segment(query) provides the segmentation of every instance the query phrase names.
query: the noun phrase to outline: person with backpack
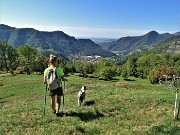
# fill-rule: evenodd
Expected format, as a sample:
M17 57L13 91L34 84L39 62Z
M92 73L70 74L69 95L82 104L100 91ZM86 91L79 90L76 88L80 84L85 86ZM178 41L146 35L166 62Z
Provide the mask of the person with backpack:
M64 77L64 73L62 69L63 68L58 67L57 57L51 54L49 59L49 63L48 68L45 69L44 74L44 79L43 83L47 85L47 90L48 88L49 95L51 98L51 107L53 111L53 113L57 115L58 117L60 108L61 100L61 95L62 97L64 93L63 92L62 85L62 81L69 81ZM57 102L55 107L55 97L57 94Z

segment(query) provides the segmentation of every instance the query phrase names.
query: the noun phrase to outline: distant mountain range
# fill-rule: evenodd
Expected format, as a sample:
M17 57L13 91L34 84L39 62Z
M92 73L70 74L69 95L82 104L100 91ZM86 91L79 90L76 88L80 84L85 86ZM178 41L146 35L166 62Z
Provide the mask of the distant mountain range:
M0 23L0 41L7 41L9 45L11 45L15 47L19 47L21 45L30 45L30 46L38 49L41 53L45 55L49 55L49 53L54 53L63 57L66 58L77 55L79 56L86 55L98 55L104 57L109 57L116 56L116 54L127 55L134 52L140 52L154 49L158 52L180 52L176 50L180 48L178 47L180 39L180 31L173 34L166 33L160 34L155 31L151 31L144 35L140 36L124 37L117 39L104 38L98 39L100 38L88 39L77 39L64 33L65 32L59 31L49 32L39 31L32 28L17 28L11 27ZM176 44L176 47L172 46Z
M49 32L39 31L32 28L16 28L12 27L2 24L0 24L0 41L7 41L9 45L11 45L15 47L19 47L21 45L30 45L30 46L38 49L42 54L49 55L49 53L54 53L58 55L61 55L67 58L68 56L73 55L98 55L103 57L107 57L116 56L115 54L109 51L105 50L104 50L98 45L91 40L89 39L77 39L64 33L65 32L59 31Z
M179 32L172 34L167 33L159 34L159 33L155 31L151 31L146 34L141 36L125 37L123 37L115 41L109 42L99 43L99 44L103 49L108 50L119 53L127 54L135 51L139 51L151 49L155 47L158 47L166 43L167 42L171 41L176 38L180 35L180 32Z

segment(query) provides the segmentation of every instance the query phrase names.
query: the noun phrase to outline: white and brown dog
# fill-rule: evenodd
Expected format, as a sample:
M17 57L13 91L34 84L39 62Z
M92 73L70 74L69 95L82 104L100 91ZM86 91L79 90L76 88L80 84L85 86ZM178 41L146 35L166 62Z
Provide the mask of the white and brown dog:
M78 104L80 107L82 103L85 99L86 93L86 86L82 86L82 87L77 96L78 100Z

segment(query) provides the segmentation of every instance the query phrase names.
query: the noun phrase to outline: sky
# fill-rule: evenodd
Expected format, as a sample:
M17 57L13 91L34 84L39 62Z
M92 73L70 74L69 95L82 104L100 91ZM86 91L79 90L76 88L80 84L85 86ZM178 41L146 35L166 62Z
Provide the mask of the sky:
M138 36L146 34L150 31L154 30L160 33L174 33L180 31L180 0L0 0L0 24L5 24L13 27L20 28L33 28L37 30L44 31L62 31L67 34L74 37L79 38L119 38L127 36Z

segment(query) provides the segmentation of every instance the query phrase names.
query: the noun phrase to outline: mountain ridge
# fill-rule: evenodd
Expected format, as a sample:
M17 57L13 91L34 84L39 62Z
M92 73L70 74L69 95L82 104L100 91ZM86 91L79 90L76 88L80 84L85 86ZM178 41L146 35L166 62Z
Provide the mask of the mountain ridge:
M68 58L68 57L78 55L76 56L89 55L99 55L103 57L109 57L116 56L114 53L122 55L127 55L134 52L138 51L139 52L149 50L153 48L163 48L165 47L160 47L158 46L162 46L168 42L173 40L175 38L180 35L180 31L172 34L168 33L163 33L161 34L154 30L151 31L143 35L139 36L128 36L117 39L110 40L106 40L102 39L96 42L91 39L76 39L75 37L67 35L67 34L62 31L51 31L53 32L35 30L34 28L18 28L7 26L9 25L0 24L0 41L4 40L8 42L8 44L15 46L13 47L18 47L25 44L38 49L41 53L45 55L49 55L49 53L55 53L56 55L60 55L65 57ZM169 45L172 44L172 45L175 43L169 43ZM180 52L178 51L173 51L176 52Z
M118 40L111 42L107 43L103 43L99 44L102 48L108 50L112 51L121 52L125 55L129 54L130 53L135 51L136 50L141 50L153 47L155 47L160 44L158 43L162 43L166 42L167 39L167 42L169 38L175 38L178 34L178 32L175 34L164 33L160 34L157 32L153 30L141 36L130 36L119 38Z
M98 45L91 40L89 39L76 39L75 37L67 35L67 34L62 31L55 31L51 32L45 31L40 31L36 30L33 28L16 28L8 26L9 25L0 24L0 41L7 41L9 45L11 45L17 48L21 45L29 45L32 47L36 48L43 54L47 55L50 53L54 53L64 55L65 57L69 57L71 55L75 55L79 54L84 55L99 55L103 57L107 57L116 56L115 54L106 50L104 50Z

